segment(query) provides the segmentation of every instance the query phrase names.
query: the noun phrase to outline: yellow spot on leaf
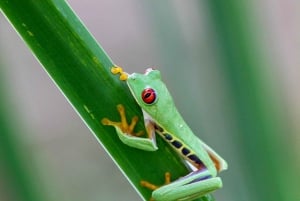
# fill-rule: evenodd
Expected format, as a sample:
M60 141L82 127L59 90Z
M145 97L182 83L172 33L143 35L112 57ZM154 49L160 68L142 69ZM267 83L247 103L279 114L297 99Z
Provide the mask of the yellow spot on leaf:
M32 37L33 35L34 37L34 34L28 30L27 31L28 35Z

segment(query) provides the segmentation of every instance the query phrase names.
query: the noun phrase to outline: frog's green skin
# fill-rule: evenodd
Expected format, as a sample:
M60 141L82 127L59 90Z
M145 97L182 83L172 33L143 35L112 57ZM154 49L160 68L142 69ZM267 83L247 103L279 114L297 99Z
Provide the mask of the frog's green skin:
M175 106L172 98L164 83L162 82L160 72L157 70L148 69L144 74L135 73L128 75L126 80L132 94L139 105L142 109L144 114L145 122L149 138L142 138L128 135L115 126L118 134L123 142L130 146L149 151L155 151L157 148L155 141L155 131L175 149L180 156L192 166L194 166L194 171L190 174L161 187L153 191L152 196L155 201L163 201L180 200L189 201L222 187L222 183L220 178L216 176L218 172L227 168L227 163L215 152L197 137L191 130L180 115ZM150 88L153 89L156 97L154 102L150 104L145 103L142 96L143 91Z

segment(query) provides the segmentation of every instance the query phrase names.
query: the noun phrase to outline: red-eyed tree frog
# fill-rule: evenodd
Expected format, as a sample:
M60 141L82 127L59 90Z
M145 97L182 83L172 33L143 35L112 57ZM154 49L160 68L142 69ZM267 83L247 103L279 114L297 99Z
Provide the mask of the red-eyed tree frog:
M134 117L129 125L126 118L124 105L119 104L117 107L121 119L120 123L112 121L107 118L103 118L101 122L105 125L114 126L118 135L122 142L132 147L148 151L154 151L158 149L155 139L155 132L159 135L182 157L183 161L189 164L192 168L191 173L172 182L170 180L170 174L166 173L165 178L166 182L165 185L159 186L153 184L147 181L141 181L141 185L152 190L152 200L157 201L173 201L177 200L184 201L190 201L222 187L221 177L217 177L217 173L223 170L227 169L227 163L212 149L198 138L187 125L177 110L175 106L172 98L164 83L162 82L159 70L147 69L143 75L136 73L130 74L124 73L121 67L115 66L110 70L114 74L120 74L120 80L126 81L130 90L136 101L141 108L143 112L145 126L148 138L140 137L143 132L134 133L133 130L139 118Z

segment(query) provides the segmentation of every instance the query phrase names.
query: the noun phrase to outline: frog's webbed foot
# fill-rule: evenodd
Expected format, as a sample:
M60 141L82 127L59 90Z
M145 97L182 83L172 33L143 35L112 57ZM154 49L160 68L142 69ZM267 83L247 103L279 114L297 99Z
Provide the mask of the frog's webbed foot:
M134 129L138 121L138 117L136 116L134 116L131 120L130 125L127 121L124 105L120 104L116 106L119 113L121 120L120 122L116 122L112 121L107 118L103 118L101 121L101 122L103 125L107 125L117 127L124 133L125 133L128 135L139 137L139 136L143 135L143 131L140 131L136 133L134 133Z
M111 69L111 72L116 75L116 74L120 74L120 78L119 79L123 81L127 80L128 76L129 75L125 72L123 70L121 67L115 65L115 67L114 65Z
M161 187L162 186L166 185L171 183L171 174L168 172L166 172L165 175L165 181L163 185L156 185L147 181L143 180L140 182L141 186L142 186L149 189L153 191ZM155 201L153 197L152 198L151 196L150 201Z
M141 137L140 136L144 134L144 131L134 132L135 127L138 121L138 117L134 116L129 124L127 121L125 113L125 109L123 105L119 104L117 107L121 120L120 122L116 122L112 121L107 118L103 118L101 121L102 125L114 126L119 137L122 142L128 146L147 151L154 151L158 149L156 145L155 138L155 134L153 129L150 135L149 133L147 138ZM149 129L150 130L148 127L147 133Z
M171 174L168 172L166 172L165 175L165 181L163 185L156 185L144 180L143 180L140 182L141 186L145 187L151 190L155 190L159 188L164 185L166 185L170 183L171 183Z

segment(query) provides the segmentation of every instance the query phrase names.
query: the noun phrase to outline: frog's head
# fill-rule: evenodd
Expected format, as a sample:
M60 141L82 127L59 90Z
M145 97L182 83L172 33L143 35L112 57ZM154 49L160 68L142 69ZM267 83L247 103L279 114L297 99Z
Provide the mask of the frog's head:
M164 111L160 109L169 105L167 104L172 102L171 97L165 85L161 79L160 71L149 68L145 72L144 74L135 73L128 75L127 81L128 87L129 85L130 90L137 102L143 110L147 112L150 116L155 117L157 116L159 111Z
M145 106L155 105L155 103L157 103L159 96L159 92L162 83L160 73L158 70L154 70L150 68L146 70L144 74L134 73L128 76L127 81L127 83L129 87L131 92L140 106L146 105Z
M175 114L179 116L176 111L176 107L175 107L171 96L168 90L164 84L161 79L160 71L151 69L151 68L147 69L144 74L135 73L131 74L124 72L122 68L118 66L111 67L111 72L116 75L120 75L119 80L126 81L131 92L136 101L143 111L147 113L154 120L161 125L170 125L173 118Z

